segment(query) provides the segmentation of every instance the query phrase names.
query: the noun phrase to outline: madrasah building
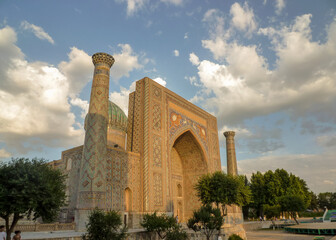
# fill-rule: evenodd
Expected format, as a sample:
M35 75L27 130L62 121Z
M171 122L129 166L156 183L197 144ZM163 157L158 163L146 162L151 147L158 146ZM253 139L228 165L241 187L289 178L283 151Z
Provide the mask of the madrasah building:
M129 96L128 116L115 104L109 100L109 83L110 69L114 62L114 58L106 53L97 53L92 56L94 71L88 114L85 119L85 140L83 145L62 152L61 160L53 161L52 165L65 171L68 177L66 183L67 187L68 205L63 208L60 221L65 222L75 221L77 231L84 230L90 211L97 207L106 210L117 210L122 214L124 223L130 228L140 228L141 217L145 213L159 212L177 216L180 222L185 223L200 206L194 187L200 177L204 174L221 170L221 165L217 123L216 117L199 108L175 93L146 77L136 82L136 89ZM232 232L245 235L242 225L242 213L240 208L233 206L228 211L224 226L224 232ZM237 168L234 144L234 132L225 132L227 146L228 174L237 174Z

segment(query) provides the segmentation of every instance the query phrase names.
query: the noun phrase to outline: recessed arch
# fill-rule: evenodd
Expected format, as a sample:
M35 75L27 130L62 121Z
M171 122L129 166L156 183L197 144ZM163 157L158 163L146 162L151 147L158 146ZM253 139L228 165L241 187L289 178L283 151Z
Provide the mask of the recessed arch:
M174 209L174 215L178 215L179 219L184 222L191 217L194 210L200 206L194 187L201 175L208 173L208 168L205 155L202 147L191 130L185 130L175 139L170 151L171 165L171 179L173 188L172 189L172 194Z
M132 193L131 189L127 187L124 192L124 201L125 211L128 212L132 211Z

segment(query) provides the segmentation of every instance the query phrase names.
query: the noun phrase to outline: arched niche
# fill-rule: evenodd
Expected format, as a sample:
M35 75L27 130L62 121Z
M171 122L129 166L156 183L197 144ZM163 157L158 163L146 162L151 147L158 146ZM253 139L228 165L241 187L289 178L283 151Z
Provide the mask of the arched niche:
M204 153L198 141L192 131L185 131L175 140L170 152L171 164L171 179L173 188L172 189L172 198L174 207L174 215L178 215L179 220L184 222L192 216L193 210L197 209L200 205L194 187L201 175L208 173L208 168L206 162Z

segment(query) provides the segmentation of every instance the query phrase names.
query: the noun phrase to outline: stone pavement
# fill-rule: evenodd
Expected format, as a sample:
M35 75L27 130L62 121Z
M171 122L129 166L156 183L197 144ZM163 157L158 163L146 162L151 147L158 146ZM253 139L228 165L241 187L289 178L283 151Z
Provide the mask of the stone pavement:
M276 230L277 231L269 230L262 230L258 231L252 231L246 232L247 238L249 240L313 240L315 236L315 235L292 234L281 230L282 231ZM335 236L324 236L326 240L330 240Z
M71 238L83 236L84 232L66 231L61 231L63 232L58 231L56 232L21 232L22 240L27 239L28 240L48 239L48 238L52 239Z

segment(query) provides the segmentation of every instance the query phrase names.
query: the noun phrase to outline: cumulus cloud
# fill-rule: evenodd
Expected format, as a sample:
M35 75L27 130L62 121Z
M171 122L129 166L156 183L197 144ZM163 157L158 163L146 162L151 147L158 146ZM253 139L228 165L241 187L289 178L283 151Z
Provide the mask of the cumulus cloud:
M179 55L179 51L178 50L174 50L174 52L173 50L174 56L178 57Z
M218 113L220 127L224 125L224 119L227 124L234 124L243 122L244 120L277 112L284 111L297 118L313 111L319 111L319 117L325 121L331 121L336 118L333 109L336 93L336 74L335 69L336 47L336 22L331 23L327 31L327 41L324 43L312 41L310 25L310 15L304 15L296 18L291 25L277 28L260 29L259 34L263 34L270 38L273 45L273 49L277 57L276 66L273 70L268 65L267 60L260 54L257 45L240 45L236 42L232 42L215 35L211 39L202 41L203 46L211 51L215 59L227 64L220 64L207 60L200 60L196 54L190 54L190 62L198 68L199 80L205 90L198 94L207 94L207 97L198 96L198 99L206 99L201 104L209 110ZM323 109L320 108L323 103Z
M33 62L27 61L23 53L16 45L17 37L15 30L8 26L0 30L0 50L3 54L0 57L0 70L1 75L0 106L2 113L0 117L0 143L4 144L5 150L1 150L1 155L7 156L12 153L19 154L24 154L33 150L40 150L44 147L65 147L74 146L82 144L84 132L71 109L72 106L78 106L82 109L88 108L83 101L78 98L79 93L92 75L92 67L88 65L88 56L85 52L74 47L70 49L68 61L61 62L58 67L52 65L44 62Z
M46 32L45 32L43 28L39 26L37 26L26 21L22 21L24 22L21 22L21 27L25 30L31 31L36 37L42 40L46 40L52 44L54 44L55 43L51 36Z
M68 55L69 61L62 61L58 66L59 69L69 81L69 93L71 97L75 97L88 82L92 80L92 75L94 67L92 63L91 57L87 53L82 50L75 48L77 47L72 47L70 52Z
M241 31L245 31L249 34L256 30L257 26L253 11L248 5L246 1L243 6L236 2L231 6L230 13L232 16L232 24L233 26Z
M129 77L129 73L134 70L143 68L143 65L139 63L139 55L137 55L129 44L119 44L117 45L121 48L121 52L113 54L114 58L115 58L115 62L111 70L111 76L114 80L118 80L123 76Z

